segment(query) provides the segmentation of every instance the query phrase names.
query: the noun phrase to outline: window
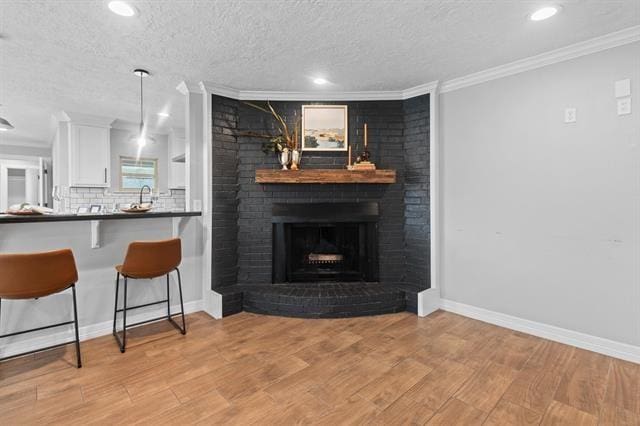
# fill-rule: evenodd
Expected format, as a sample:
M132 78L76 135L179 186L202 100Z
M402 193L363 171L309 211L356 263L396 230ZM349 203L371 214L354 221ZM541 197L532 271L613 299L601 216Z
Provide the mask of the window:
M147 185L152 188L156 188L157 182L157 159L152 159L142 158L138 159L130 157L120 157L120 189L124 191L132 191L139 190L143 185Z

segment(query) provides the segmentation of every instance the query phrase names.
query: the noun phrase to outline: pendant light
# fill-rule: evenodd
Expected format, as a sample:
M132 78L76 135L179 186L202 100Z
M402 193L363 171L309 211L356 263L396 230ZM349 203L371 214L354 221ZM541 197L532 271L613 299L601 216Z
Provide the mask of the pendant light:
M152 143L156 141L153 138L146 135L146 131L144 123L144 106L143 83L143 78L149 77L150 73L143 69L136 69L132 72L140 78L140 122L139 127L138 134L133 137L139 148L143 148L148 143Z
M14 127L9 121L2 117L0 117L0 131L6 131L14 129ZM1 103L0 105L1 107Z

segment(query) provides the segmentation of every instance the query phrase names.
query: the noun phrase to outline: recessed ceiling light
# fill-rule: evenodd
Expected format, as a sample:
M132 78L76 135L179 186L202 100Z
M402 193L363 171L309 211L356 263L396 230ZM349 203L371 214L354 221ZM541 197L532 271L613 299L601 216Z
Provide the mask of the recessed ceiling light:
M127 17L131 17L136 15L136 8L124 1L115 0L109 2L108 5L109 9L114 13L121 16Z
M535 21L541 21L549 18L555 15L559 12L559 8L555 6L548 6L537 10L530 15L530 20Z
M328 83L328 81L326 79L318 77L313 80L314 83L318 85L323 85Z
M158 112L157 115L161 117L170 117L170 114L166 112Z

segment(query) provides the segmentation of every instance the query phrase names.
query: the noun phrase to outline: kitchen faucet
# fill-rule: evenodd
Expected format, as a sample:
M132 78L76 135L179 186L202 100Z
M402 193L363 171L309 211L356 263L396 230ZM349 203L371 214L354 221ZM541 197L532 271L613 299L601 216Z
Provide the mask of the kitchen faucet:
M147 185L143 185L141 188L140 193L139 204L142 205L143 201L143 192L146 187L148 189L150 194L152 194L152 189ZM150 202L153 203L153 201Z

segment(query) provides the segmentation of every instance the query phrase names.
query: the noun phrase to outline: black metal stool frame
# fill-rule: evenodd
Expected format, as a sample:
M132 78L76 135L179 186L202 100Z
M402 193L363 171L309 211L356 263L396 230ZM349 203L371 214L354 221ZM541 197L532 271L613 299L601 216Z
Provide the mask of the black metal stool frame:
M124 282L124 293L123 308L118 310L118 298L119 292L120 272L117 272L116 279L116 286L114 310L113 335L119 346L121 353L126 352L126 330L144 324L166 319L177 329L184 335L186 334L186 326L184 314L183 296L182 291L180 268L175 269L178 279L178 287L179 291L181 312L173 314L171 314L170 295L170 290L169 286L170 280L170 273L166 274L166 282L167 298L162 300L140 305L127 307L127 286L129 278L136 279L123 274ZM137 309L162 303L167 303L167 315L131 324L127 324L126 319L127 310ZM116 329L117 313L122 312L123 319L122 340ZM173 316L180 314L182 319L182 328L173 320Z
M0 358L0 361L8 360L38 352L46 351L52 349L74 343L76 348L77 368L81 368L82 366L80 346L78 326L77 304L75 284L73 284L68 287L55 294L72 288L74 317L73 321L69 321L22 331L0 335L0 338L4 338L28 333L52 328L62 326L74 324L75 340L50 346L43 348L12 355L4 358ZM0 299L0 321L1 319L1 305L2 299Z

